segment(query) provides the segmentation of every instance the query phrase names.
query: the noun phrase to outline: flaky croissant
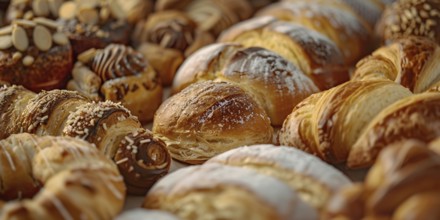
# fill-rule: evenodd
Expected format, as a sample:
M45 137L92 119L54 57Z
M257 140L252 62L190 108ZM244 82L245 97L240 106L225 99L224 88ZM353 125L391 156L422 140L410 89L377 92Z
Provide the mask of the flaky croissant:
M365 183L361 183L347 187L334 196L329 202L327 206L327 217L324 219L345 219L349 220L368 219L407 219L411 220L422 219L440 219L440 212L438 208L440 204L440 190L437 188L440 183L440 156L433 151L429 150L425 143L413 140L406 140L408 141L396 143L382 151L376 162L367 175Z
M359 158L349 158L357 148L353 145L357 142L368 141L368 139L361 139L361 134L368 132L367 126L371 126L371 121L376 118L378 114L383 114L384 109L397 101L407 97L411 98L411 92L402 86L390 81L350 81L346 83L329 90L315 94L307 98L296 106L285 121L279 135L280 145L293 146L318 156L328 162L333 163L341 163L347 160L354 160ZM385 125L379 128L378 132L383 131L386 127ZM395 124L403 127L403 124Z
M37 94L18 86L5 86L0 89L0 128L0 138L5 138L12 134L26 132L41 135L68 136L80 138L94 144L103 153L116 162L130 193L139 194L144 194L156 180L167 173L170 165L170 156L163 142L152 137L152 133L143 128L137 118L131 115L129 111L121 105L109 101L95 103L80 95L76 92L60 90L54 90Z
M383 46L372 53L372 55L365 58L358 63L353 75L352 80L391 80L406 87L416 94L428 90L440 81L440 70L438 72L440 55L440 47L434 42L426 38L416 37L408 37L402 38L387 46Z
M114 163L102 154L91 144L76 138L44 136L44 137L24 133L12 135L0 141L0 178L2 183L0 187L0 200L8 201L0 209L0 219L5 220L12 219L25 220L48 219L112 219L122 210L125 198L125 188L122 177Z

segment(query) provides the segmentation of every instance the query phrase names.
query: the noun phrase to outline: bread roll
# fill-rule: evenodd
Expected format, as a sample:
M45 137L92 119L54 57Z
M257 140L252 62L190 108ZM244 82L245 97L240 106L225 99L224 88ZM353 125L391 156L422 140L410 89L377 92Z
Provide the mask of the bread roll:
M319 159L311 155L290 147L269 145L252 145L254 146L242 147L225 152L210 159L205 163L215 163L251 169L260 173L274 177L289 185L295 191L297 191L302 200L319 210L323 208L329 198L341 188L351 184L351 181L339 171L325 163Z
M316 211L305 203L286 185L274 178L246 169L232 167L213 164L208 164L201 166L194 166L178 170L162 179L153 187L147 195L144 202L143 207L154 209L159 209L169 211L183 219L189 219L193 220L202 219L252 219L256 220L295 219L315 219L318 217Z
M270 118L273 126L280 126L295 105L311 94L320 91L312 80L302 73L299 69L279 55L275 53L265 49L257 47L244 48L236 44L219 43L205 47L188 58L179 70L173 84L173 92L179 91L194 82L209 80L213 80L229 82L237 85L250 94L264 109Z
M153 133L165 142L173 158L187 163L196 164L202 163L212 157L218 154L239 146L263 143L271 143L272 139L273 130L270 124L270 120L263 109L243 90L239 87L229 83L221 82L207 81L193 84L164 102L156 112L153 125Z
M317 84L321 90L325 90L348 80L348 75L343 54L341 53L336 44L326 37L319 33L304 27L286 22L280 21L272 17L263 16L245 21L235 25L222 33L218 40L220 42L232 42L239 43L246 47L256 46L265 48L274 51L297 66Z

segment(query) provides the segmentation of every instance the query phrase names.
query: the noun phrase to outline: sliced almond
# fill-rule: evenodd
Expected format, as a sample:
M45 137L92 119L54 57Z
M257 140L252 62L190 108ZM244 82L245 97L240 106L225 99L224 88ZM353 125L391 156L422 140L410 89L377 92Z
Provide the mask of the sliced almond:
M50 28L57 29L61 26L60 25L54 21L50 19L42 17L36 17L38 18L34 18L33 21L37 24L43 25Z
M60 8L63 3L63 0L48 0L49 4L49 7L50 11L53 16L58 17L58 13Z
M63 4L62 5L59 10L59 14L60 18L65 19L72 19L75 17L77 9L77 4L74 2L70 1Z
M60 32L56 32L52 37L53 40L56 44L61 45L65 45L69 43L69 39L68 38L64 33Z
M16 61L20 60L22 57L24 55L20 52L15 52L12 57L13 60Z
M79 55L77 59L79 59L77 60L83 63L87 63L93 59L98 51L96 49L92 48L93 49L90 49L80 54Z
M5 36L0 36L0 49L2 50L10 48L12 45L12 37L9 35L3 35Z
M34 16L33 12L31 11L27 11L23 16L23 18L27 20L31 20Z
M14 25L12 33L12 42L15 48L16 48L21 51L25 51L28 47L29 46L29 42L25 29L17 25Z
M22 62L25 66L29 66L33 64L35 60L34 57L28 55L24 57L22 61Z
M84 23L93 25L98 23L99 19L99 16L97 10L93 9L89 9L81 8L78 14L78 19L82 22Z
M10 35L12 32L12 26L11 25L1 28L0 29L0 36L3 35Z
M52 37L51 33L46 27L39 25L38 25L34 28L33 35L33 40L35 45L38 49L42 51L46 51L50 49L52 46Z
M35 14L35 15L40 16L48 16L50 12L49 6L49 2L48 4L47 0L33 0L32 3L32 8Z
M17 19L13 21L13 23L24 27L35 27L36 25L36 23L30 20L21 19Z
M122 8L116 0L109 0L109 8L113 17L121 20L126 18L126 15Z
M100 19L103 21L107 21L108 20L110 16L110 12L108 8L104 7L102 8L101 9L99 15L100 15Z

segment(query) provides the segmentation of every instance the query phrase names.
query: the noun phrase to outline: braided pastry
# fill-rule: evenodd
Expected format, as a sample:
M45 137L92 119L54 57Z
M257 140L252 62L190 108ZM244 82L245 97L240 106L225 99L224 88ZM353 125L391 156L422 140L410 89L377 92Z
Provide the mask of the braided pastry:
M113 219L122 209L125 198L125 188L122 177L113 163L102 154L97 151L90 143L71 137L53 137L49 136L41 137L24 133L12 135L8 138L0 141L0 167L1 171L0 200L11 201L6 203L0 210L0 219L21 219L25 220L34 219Z
M408 37L397 40L388 46L384 46L374 51L372 55L365 58L358 63L352 78L354 80L391 80L406 87L415 93L423 92L435 86L436 83L440 82L440 72L438 71L439 65L438 59L440 58L440 47L434 42L426 38L416 37Z
M402 86L389 81L350 81L346 83L326 91L312 95L297 105L285 121L279 135L280 145L293 146L317 156L330 163L341 163L347 160L355 160L360 158L350 158L359 146L354 145L356 141L370 141L359 137L368 132L367 125L370 126L372 120L378 117L377 114L384 114L384 109L399 100L411 96L411 92ZM390 124L378 127L378 136ZM396 135L402 135L403 133L396 133ZM403 126L404 124L395 124ZM396 129L400 126L394 126Z
M143 128L137 118L131 115L129 111L121 105L109 101L94 103L75 92L59 90L54 90L35 94L19 86L6 86L0 89L0 128L1 126L0 137L4 138L15 133L29 132L39 135L68 136L81 138L93 144L104 154L115 161L124 179L129 193L142 194L159 178L167 173L170 165L170 156L162 141L153 138L151 133Z
M235 84L247 92L263 107L270 118L273 125L281 125L284 120L291 111L295 105L310 95L319 91L313 81L304 74L291 63L275 53L262 48L256 47L243 48L242 46L235 44L220 43L208 46L198 51L188 58L181 67L176 75L173 85L173 91L177 92L181 90L185 87L195 82L208 80L225 81Z
M319 33L304 27L290 23L280 21L272 17L264 16L245 21L235 25L222 33L218 40L220 42L232 42L239 43L246 47L256 46L265 48L274 51L297 66L316 83L321 90L325 90L348 80L348 74L343 55L335 44L331 40Z
M127 108L142 122L150 121L153 117L154 113L162 101L163 90L160 81L159 77L144 58L142 54L125 45L112 44L103 49L91 49L83 53L78 57L78 61L75 65L72 72L73 79L68 82L67 89L79 91L82 94L95 101L108 100L115 102L119 102Z
M406 140L408 141L396 143L382 151L376 162L367 175L365 183L347 187L334 196L329 202L327 208L327 219L419 219L440 219L440 212L438 208L440 204L440 193L438 186L440 183L440 156L431 150L422 142L411 140Z

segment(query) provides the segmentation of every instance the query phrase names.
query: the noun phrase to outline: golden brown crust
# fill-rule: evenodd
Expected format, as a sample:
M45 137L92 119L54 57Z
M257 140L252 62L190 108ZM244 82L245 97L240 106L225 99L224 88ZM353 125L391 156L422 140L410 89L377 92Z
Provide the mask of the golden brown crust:
M213 156L233 148L245 145L261 143L270 143L272 138L273 129L270 125L270 120L262 108L243 90L239 87L225 82L207 81L193 84L164 102L156 113L153 126L153 133L163 140L164 140L172 156L176 159L189 163L202 163Z

